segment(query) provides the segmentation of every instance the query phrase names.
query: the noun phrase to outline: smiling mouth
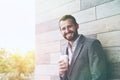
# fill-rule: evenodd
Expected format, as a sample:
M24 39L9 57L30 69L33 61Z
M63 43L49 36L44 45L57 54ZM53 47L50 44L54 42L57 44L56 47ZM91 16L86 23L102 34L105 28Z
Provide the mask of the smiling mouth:
M72 36L72 33L69 33L65 35L68 37Z

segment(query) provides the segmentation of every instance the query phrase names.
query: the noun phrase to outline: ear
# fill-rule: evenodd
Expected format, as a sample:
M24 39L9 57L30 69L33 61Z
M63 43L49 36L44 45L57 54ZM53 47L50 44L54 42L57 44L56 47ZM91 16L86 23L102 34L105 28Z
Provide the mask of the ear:
M79 28L79 24L76 24L77 30Z

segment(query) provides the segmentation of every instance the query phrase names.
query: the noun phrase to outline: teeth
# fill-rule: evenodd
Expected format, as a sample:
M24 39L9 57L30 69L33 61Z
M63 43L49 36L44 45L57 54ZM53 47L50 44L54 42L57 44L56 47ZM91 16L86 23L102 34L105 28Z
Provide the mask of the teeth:
M73 33L69 33L68 35L67 33L67 36L71 36L72 34Z

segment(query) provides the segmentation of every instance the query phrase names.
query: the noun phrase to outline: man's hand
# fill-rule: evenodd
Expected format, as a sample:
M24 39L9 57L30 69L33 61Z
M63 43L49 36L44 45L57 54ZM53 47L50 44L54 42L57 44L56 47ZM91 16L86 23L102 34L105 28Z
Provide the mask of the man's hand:
M65 73L68 69L68 57L64 57L66 58L66 60L64 59L60 59L58 63L59 67L59 74L61 75L65 74Z

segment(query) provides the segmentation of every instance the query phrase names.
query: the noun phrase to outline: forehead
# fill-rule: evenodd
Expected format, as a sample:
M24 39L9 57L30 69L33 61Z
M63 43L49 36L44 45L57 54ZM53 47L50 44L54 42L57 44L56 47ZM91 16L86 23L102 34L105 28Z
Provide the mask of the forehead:
M59 27L70 25L74 24L73 23L72 19L68 19L60 21L59 25L61 26Z

